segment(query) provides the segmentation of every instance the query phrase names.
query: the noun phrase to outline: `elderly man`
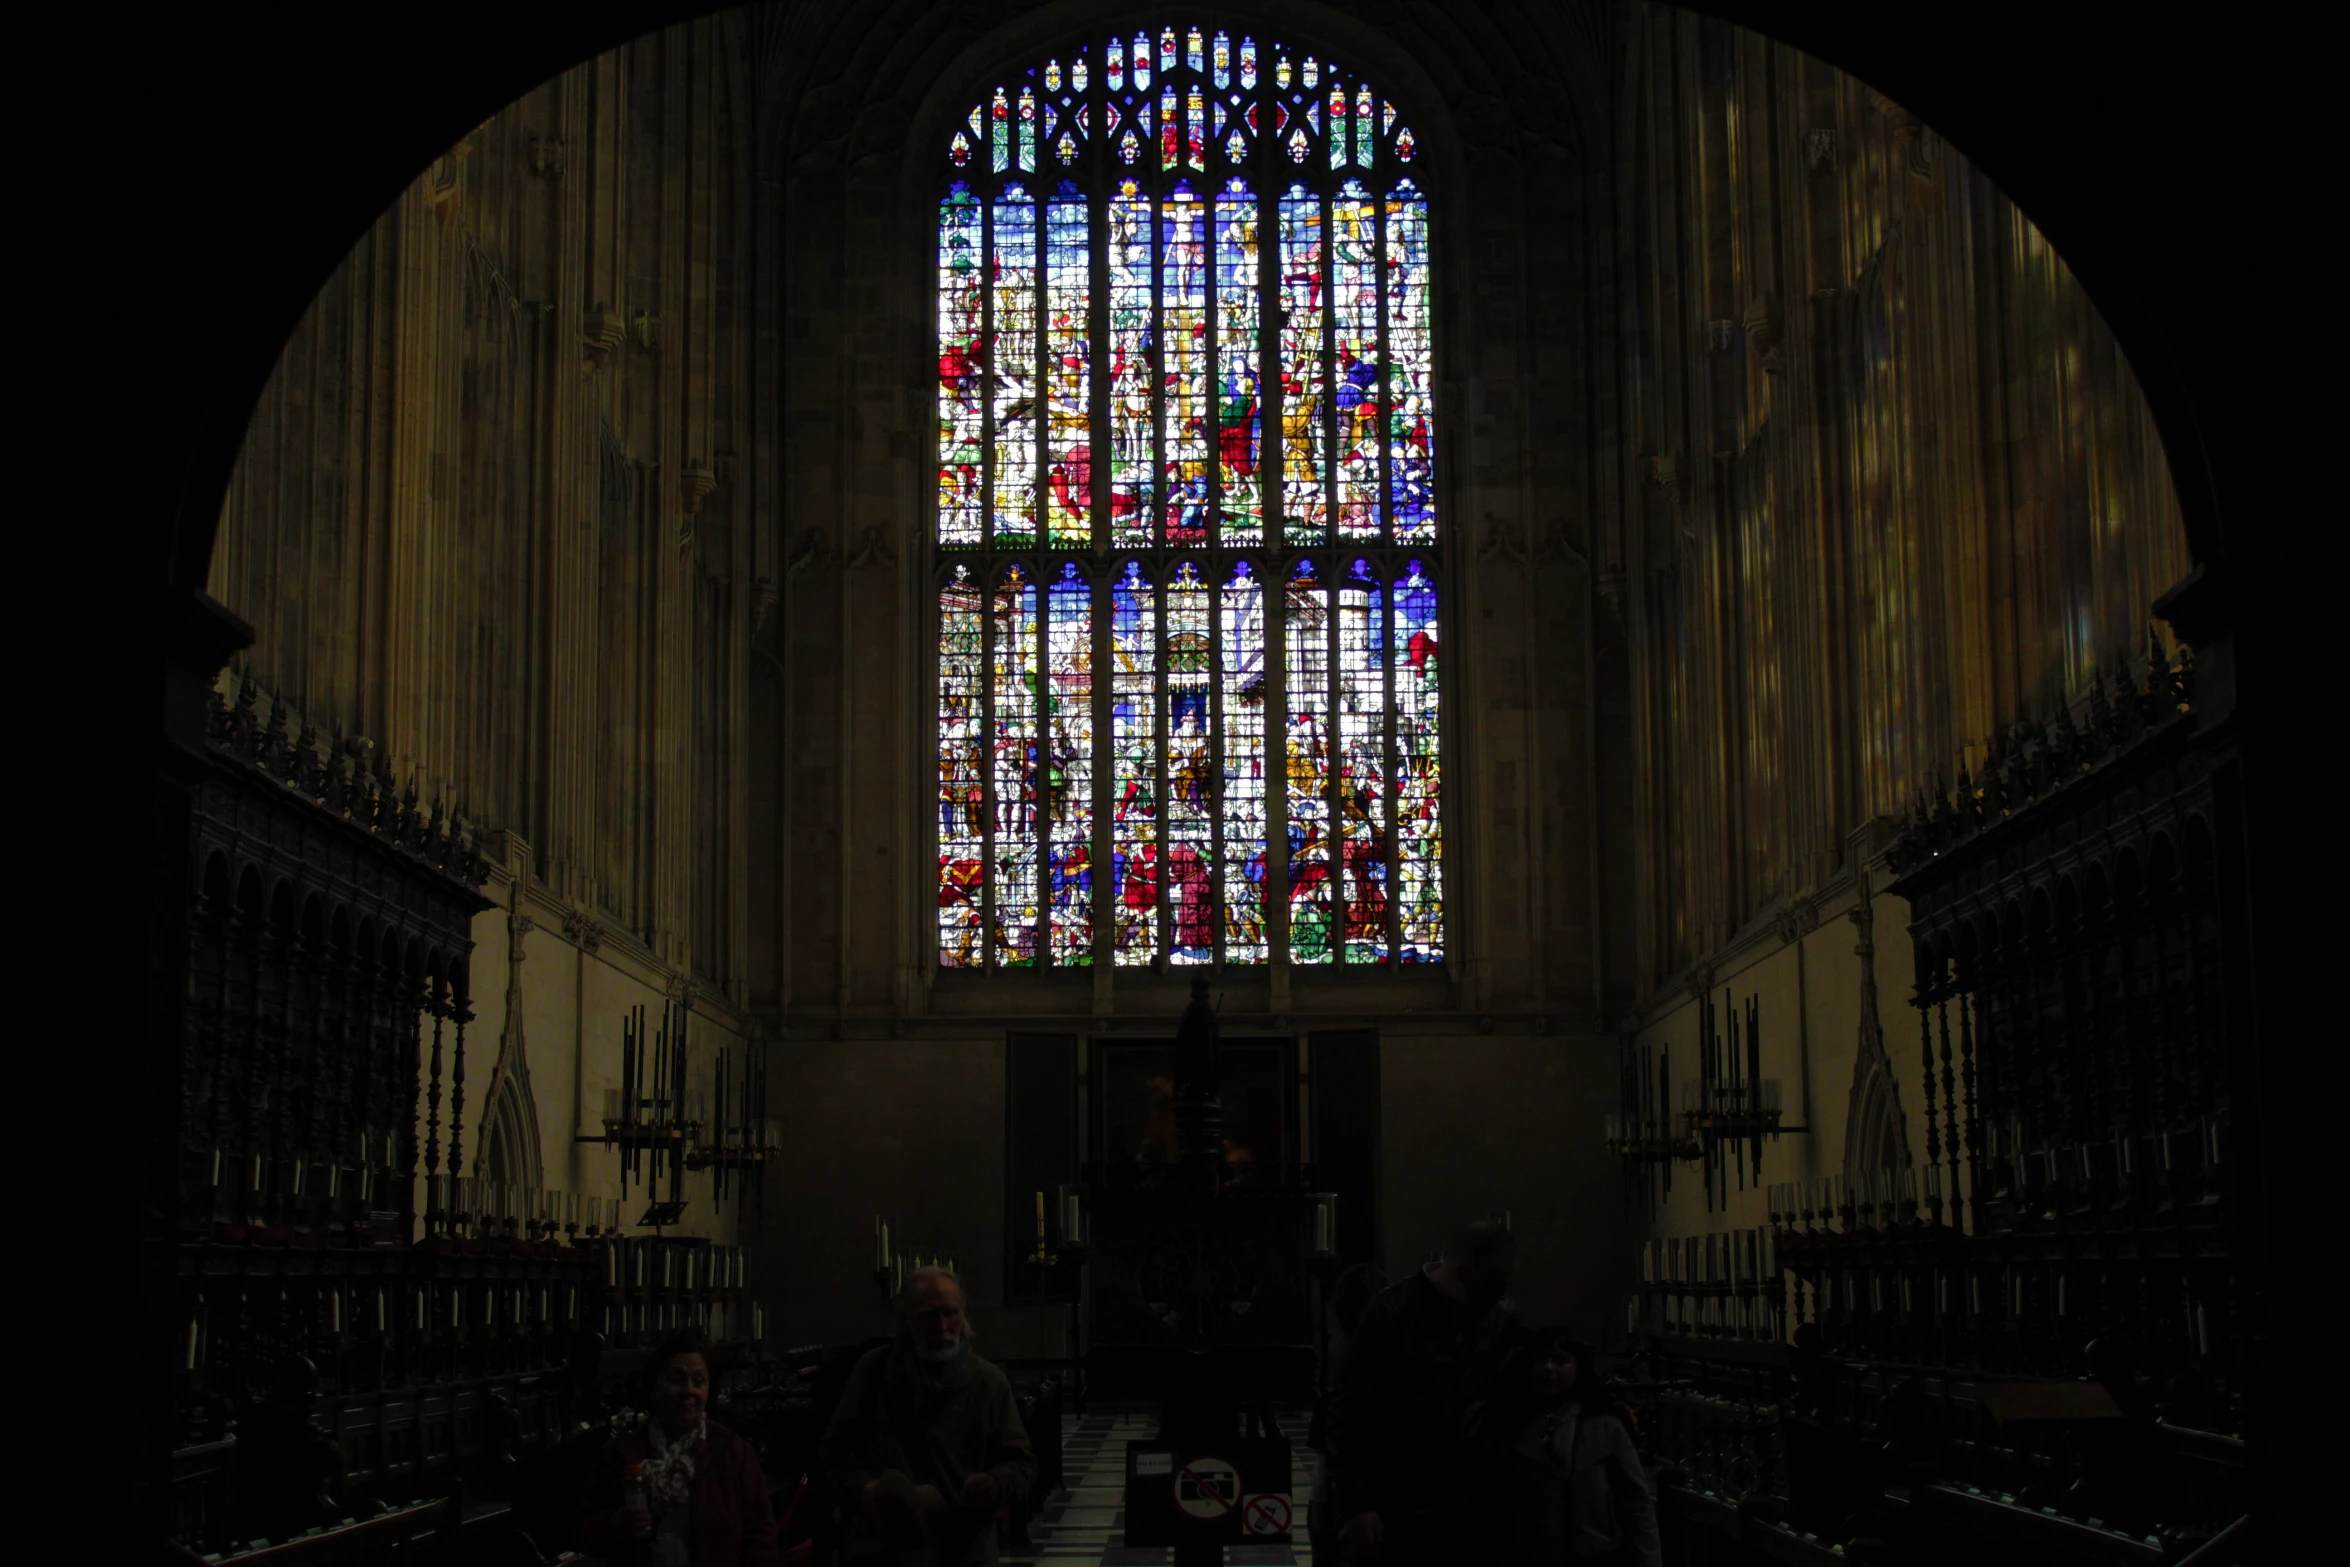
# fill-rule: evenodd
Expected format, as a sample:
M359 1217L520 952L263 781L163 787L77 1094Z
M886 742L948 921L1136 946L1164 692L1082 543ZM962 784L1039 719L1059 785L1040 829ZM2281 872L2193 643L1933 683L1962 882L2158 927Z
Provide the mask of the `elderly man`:
M1444 1246L1441 1258L1382 1291L1364 1308L1339 1368L1328 1415L1330 1517L1342 1521L1340 1536L1346 1558L1394 1567L1420 1567L1488 1559L1479 1551L1482 1481L1472 1460L1470 1425L1475 1408L1503 1371L1516 1332L1506 1301L1514 1267L1515 1244L1507 1228L1489 1219L1464 1226Z
M856 1362L824 1438L824 1461L835 1490L852 1514L844 1560L853 1567L968 1567L997 1560L996 1510L1024 1499L1035 1476L1035 1462L1008 1380L1000 1370L972 1353L961 1284L949 1270L925 1267L909 1274L898 1300L901 1331L895 1343L875 1349Z

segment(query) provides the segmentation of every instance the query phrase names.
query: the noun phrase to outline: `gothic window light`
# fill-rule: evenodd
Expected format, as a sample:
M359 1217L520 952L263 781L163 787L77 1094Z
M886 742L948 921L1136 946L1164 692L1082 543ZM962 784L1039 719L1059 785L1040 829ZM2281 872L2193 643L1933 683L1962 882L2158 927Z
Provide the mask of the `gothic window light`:
M1302 967L1434 962L1445 956L1439 662L1441 552L1434 478L1430 219L1415 138L1395 107L1343 65L1251 37L1170 26L1091 42L990 87L944 140L937 238L938 962L947 970L1279 963Z

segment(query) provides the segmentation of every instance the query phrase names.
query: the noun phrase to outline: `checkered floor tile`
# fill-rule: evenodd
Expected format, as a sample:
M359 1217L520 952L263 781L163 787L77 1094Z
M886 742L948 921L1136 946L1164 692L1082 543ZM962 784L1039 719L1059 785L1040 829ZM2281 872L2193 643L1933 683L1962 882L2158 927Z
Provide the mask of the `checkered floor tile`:
M1163 1549L1128 1548L1124 1543L1123 1493L1127 1442L1153 1439L1156 1421L1150 1409L1096 1406L1062 1435L1068 1488L1045 1507L1031 1527L1034 1549L1005 1553L1004 1566L1096 1564L1100 1567L1168 1567L1173 1553ZM1293 1449L1293 1486L1299 1510L1294 1546L1233 1546L1226 1550L1227 1567L1311 1567L1312 1552L1305 1542L1302 1502L1310 1494L1318 1456L1305 1446L1306 1412L1281 1412L1278 1423Z

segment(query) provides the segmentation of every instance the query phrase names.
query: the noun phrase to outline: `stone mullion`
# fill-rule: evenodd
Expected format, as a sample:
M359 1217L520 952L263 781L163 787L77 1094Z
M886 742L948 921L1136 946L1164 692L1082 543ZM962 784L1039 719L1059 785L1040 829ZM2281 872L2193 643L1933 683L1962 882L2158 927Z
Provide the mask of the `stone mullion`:
M1279 200L1268 128L1253 138L1249 168L1257 205L1258 279L1259 494L1267 578L1265 675L1266 685L1266 867L1263 888L1267 959L1284 994L1289 963L1288 743L1290 712L1286 680L1287 596L1290 567L1284 497L1286 396L1281 376L1279 343L1284 321L1281 285Z
M1108 1014L1116 964L1116 921L1123 890L1116 875L1113 767L1114 687L1113 585L1120 574L1113 552L1108 503L1111 458L1109 361L1110 299L1108 199L1115 189L1107 169L1108 152L1098 131L1083 138L1090 177L1087 183L1087 232L1088 496L1092 550L1097 562L1105 562L1091 588L1095 607L1093 706L1095 816L1092 858L1096 1012ZM1095 108L1102 102L1098 91L1084 97Z
M1343 968L1346 913L1343 717L1342 598L1345 575L1339 521L1339 473L1342 465L1340 421L1343 417L1336 394L1336 305L1337 247L1333 198L1326 190L1318 195L1321 219L1323 288L1321 376L1326 432L1324 464L1325 512L1324 540L1328 557L1325 678L1327 682L1325 716L1327 831L1324 848L1331 903L1329 963Z
M996 908L999 898L995 833L1000 805L996 782L996 632L994 606L999 568L994 550L994 397L989 384L995 359L994 324L995 201L984 191L979 194L981 233L979 365L981 394L979 560L977 580L982 637L979 676L981 717L979 750L983 790L981 936L986 970L998 968Z

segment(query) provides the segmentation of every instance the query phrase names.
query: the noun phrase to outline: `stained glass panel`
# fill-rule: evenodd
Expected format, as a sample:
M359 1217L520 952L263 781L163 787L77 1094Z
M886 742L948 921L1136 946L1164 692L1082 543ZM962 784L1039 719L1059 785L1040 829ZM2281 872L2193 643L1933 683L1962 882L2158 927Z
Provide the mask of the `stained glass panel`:
M1394 690L1398 888L1402 962L1434 962L1443 958L1443 911L1437 593L1428 563L1414 558L1392 588L1394 632Z
M1039 604L1035 585L1016 563L1008 568L994 591L990 640L993 665L992 783L994 796L993 941L996 963L1007 967L1035 965L1039 884L1039 793L1040 735L1038 725Z
M1265 608L1261 584L1247 561L1236 562L1223 589L1220 659L1222 678L1222 893L1226 961L1259 964L1266 959L1264 900L1266 849Z
M1261 436L1259 312L1258 203L1245 181L1234 179L1216 202L1216 286L1218 303L1216 350L1217 454L1222 541L1228 544L1256 544L1262 536L1262 504L1258 476Z
M1384 604L1367 561L1355 560L1338 588L1338 736L1340 773L1338 803L1342 864L1342 956L1346 963L1374 963L1387 961L1386 784L1384 758L1386 723Z
M1298 963L1323 963L1332 957L1332 880L1330 874L1330 622L1328 590L1310 560L1299 560L1293 569L1287 587L1284 615L1284 672L1287 697L1286 788L1290 959Z
M1047 453L1049 537L1055 545L1085 546L1093 539L1090 353L1090 299L1089 206L1082 200L1055 200L1047 206L1046 261L1049 425Z
M1151 544L1156 511L1155 378L1152 365L1155 319L1153 305L1153 203L1129 182L1107 205L1110 329L1110 519L1114 544L1123 547Z
M1379 288L1376 242L1376 206L1351 180L1332 206L1332 288L1336 350L1337 448L1337 523L1342 538L1375 539L1379 533L1379 349L1378 338Z
M1407 179L1390 194L1386 203L1386 251L1389 375L1390 515L1396 540L1424 544L1435 537L1431 419L1433 406L1426 198Z
M1284 963L1427 961L1443 958L1429 201L1409 179L1376 197L1359 182L1384 140L1400 165L1419 150L1393 105L1324 60L1261 55L1251 40L1174 27L1108 41L1099 96L1080 52L1056 59L984 97L941 148L961 177L939 207L938 545L1003 550L951 568L939 603L939 960L942 968L1083 966L1100 946L1118 966L1265 962L1282 927ZM1199 195L1174 174L1204 169L1211 141L1244 170L1260 132L1297 168L1278 196L1229 175ZM1271 786L1266 575L1282 583L1280 786ZM1064 555L1032 579L1036 545L1178 551L1158 564L1130 558L1100 583ZM1333 567L1292 553L1336 540L1417 546L1400 580L1351 552ZM1079 136L1099 128L1121 183L1091 191ZM1290 907L1278 922L1266 904L1269 849L1285 863ZM1211 545L1262 548L1272 556L1218 564L1179 553ZM1268 433L1261 374L1279 376L1279 428ZM1031 193L1039 154L1060 165L1049 200ZM1277 436L1279 486L1264 481L1268 434ZM1096 471L1109 487L1097 540ZM1268 259L1279 292L1259 298ZM1094 417L1096 359L1106 418Z
M1282 507L1287 541L1294 545L1320 543L1327 535L1327 445L1329 433L1324 347L1324 253L1321 199L1301 186L1294 186L1279 204L1281 289L1279 356L1282 379Z
M991 365L994 395L992 536L999 543L1023 543L1035 540L1037 527L1038 416L1035 377L1039 354L1037 308L1037 224L1035 203L1017 185L1008 187L993 208L994 314Z
M985 878L985 799L982 752L982 679L983 639L980 590L968 567L958 565L940 595L938 926L939 962L945 967L968 967L980 964Z
M940 206L939 255L939 505L937 526L939 542L953 547L980 543L983 494L982 330L984 277L981 254L982 210L967 188L959 186Z
M1048 879L1051 962L1057 965L1090 965L1093 951L1093 767L1094 743L1092 586L1073 563L1064 563L1049 595L1044 775L1042 780L1049 811Z
M1194 562L1185 559L1175 569L1165 594L1168 719L1166 841L1166 876L1171 918L1169 961L1179 964L1201 964L1213 961L1215 918L1212 874L1215 777L1212 708L1215 681L1210 590Z
M1128 561L1111 589L1114 670L1110 694L1113 756L1111 848L1116 903L1113 932L1114 963L1121 966L1149 965L1158 952L1158 766L1156 685L1158 654L1156 595L1137 562Z
M1164 358L1166 537L1173 544L1205 543L1208 518L1208 419L1206 204L1180 183L1161 208L1162 235L1160 317Z

